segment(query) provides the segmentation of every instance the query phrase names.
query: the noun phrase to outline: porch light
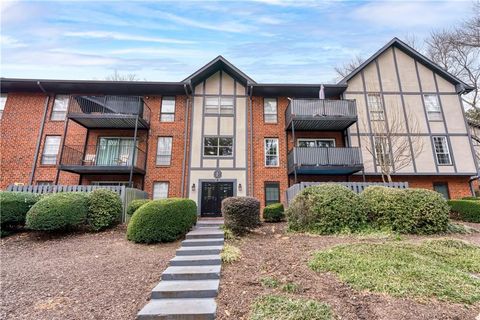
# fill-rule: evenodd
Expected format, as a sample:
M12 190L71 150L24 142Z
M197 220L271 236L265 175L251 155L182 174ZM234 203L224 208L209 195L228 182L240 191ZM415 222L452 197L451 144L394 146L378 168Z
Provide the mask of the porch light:
M240 182L238 185L238 190L241 191L242 191L242 185Z
M196 189L195 183L193 183L191 189L193 193Z

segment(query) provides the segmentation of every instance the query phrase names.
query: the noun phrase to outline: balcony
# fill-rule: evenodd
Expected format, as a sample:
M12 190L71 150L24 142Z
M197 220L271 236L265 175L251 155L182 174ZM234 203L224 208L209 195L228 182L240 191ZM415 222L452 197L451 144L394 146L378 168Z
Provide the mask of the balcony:
M133 173L141 174L145 174L146 160L146 153L137 147L133 147L133 143L122 144L102 143L98 145L65 145L62 154L59 164L59 169L65 171L80 174L128 174L133 168Z
M339 175L350 175L363 169L363 163L360 148L356 147L346 148L328 148L316 147L312 148L304 147L296 147L288 153L288 173L305 174Z
M357 121L357 117L356 104L354 100L334 100L312 99L292 99L289 104L286 111L286 129L303 131L308 130L345 130Z
M77 95L70 98L67 115L72 120L87 128L93 129L100 128L111 128L134 129L138 118L137 128L141 129L148 129L150 121L151 111L144 103L143 99L139 96L95 96Z

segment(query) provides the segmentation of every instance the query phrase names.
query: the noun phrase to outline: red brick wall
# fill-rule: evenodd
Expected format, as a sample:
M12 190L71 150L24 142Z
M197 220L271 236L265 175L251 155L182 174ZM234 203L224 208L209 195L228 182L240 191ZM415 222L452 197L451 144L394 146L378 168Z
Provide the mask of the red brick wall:
M169 197L181 197L182 166L184 155L184 147L185 123L187 100L186 96L176 96L175 118L175 122L160 122L161 96L152 96L145 100L151 111L151 125L148 138L147 173L145 177L145 185L144 190L148 192L150 197L152 197L154 182L169 182ZM159 136L172 137L172 156L170 166L156 166L157 141ZM185 169L185 184L187 180L188 171ZM190 149L187 143L187 152ZM188 143L188 133L187 135L187 141Z

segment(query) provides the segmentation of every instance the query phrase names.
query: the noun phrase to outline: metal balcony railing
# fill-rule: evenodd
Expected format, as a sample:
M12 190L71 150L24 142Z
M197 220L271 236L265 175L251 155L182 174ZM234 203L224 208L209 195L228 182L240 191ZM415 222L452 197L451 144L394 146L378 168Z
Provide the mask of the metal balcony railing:
M288 153L288 165L289 173L298 168L304 168L309 170L313 173L320 173L320 171L328 170L338 168L349 168L353 170L363 167L363 163L360 148L356 147L338 148L326 148L318 147L314 148L302 147L295 147Z

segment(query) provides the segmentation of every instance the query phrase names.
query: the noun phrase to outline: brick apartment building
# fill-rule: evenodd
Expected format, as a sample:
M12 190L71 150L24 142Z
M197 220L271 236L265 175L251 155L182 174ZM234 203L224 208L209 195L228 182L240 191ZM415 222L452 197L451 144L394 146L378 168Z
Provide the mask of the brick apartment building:
M292 184L303 181L381 181L381 162L390 159L393 181L408 181L411 187L422 187L439 191L447 197L456 198L471 195L469 181L478 171L460 97L473 89L436 65L407 45L395 38L344 79L336 84L264 84L256 82L222 57L218 57L181 82L129 82L11 79L1 78L1 171L0 190L11 184L93 184L98 185L125 184L147 191L153 198L188 197L196 201L202 214L217 214L223 197L234 195L251 195L261 200L262 204L284 201L284 191ZM399 137L409 142L400 158L393 140ZM383 136L374 131L380 123L391 134Z

